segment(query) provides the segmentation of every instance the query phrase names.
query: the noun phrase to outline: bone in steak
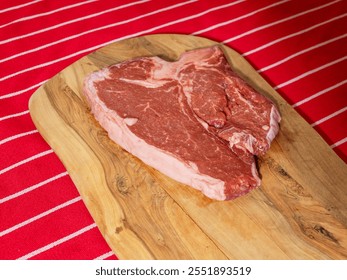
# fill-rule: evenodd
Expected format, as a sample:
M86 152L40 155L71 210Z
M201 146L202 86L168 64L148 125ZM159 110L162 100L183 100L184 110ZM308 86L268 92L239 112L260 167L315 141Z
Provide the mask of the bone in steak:
M88 75L84 82L84 93L94 115L97 120L108 133L110 138L126 150L146 163L172 178L199 190L210 198L220 200L230 200L247 193L261 184L256 167L254 155L263 155L269 148L271 142L277 133L280 116L273 103L253 89L234 73L220 48L215 46L183 53L177 61L169 62L158 57L142 57L113 65Z

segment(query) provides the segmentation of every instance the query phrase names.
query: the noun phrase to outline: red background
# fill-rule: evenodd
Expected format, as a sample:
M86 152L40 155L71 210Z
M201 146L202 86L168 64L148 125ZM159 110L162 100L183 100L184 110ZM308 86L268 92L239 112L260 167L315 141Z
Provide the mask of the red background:
M282 96L312 125L339 156L347 163L347 92L346 77L347 33L347 1L328 1L317 0L299 1L254 0L248 1L205 0L197 1L80 1L67 0L55 1L35 1L14 0L0 2L0 203L0 259L116 259L98 230L61 162L41 137L33 124L28 111L28 100L37 88L61 70L88 53L111 42L126 38L156 33L171 33L194 34L222 42L241 53Z

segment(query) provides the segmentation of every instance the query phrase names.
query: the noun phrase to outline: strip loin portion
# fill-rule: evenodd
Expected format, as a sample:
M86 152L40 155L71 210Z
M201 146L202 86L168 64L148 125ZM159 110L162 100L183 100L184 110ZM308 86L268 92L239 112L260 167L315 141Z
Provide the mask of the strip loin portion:
M261 184L256 167L254 155L264 154L278 131L279 113L273 103L262 95L256 92L234 73L220 48L216 46L187 52L174 62L169 62L156 57L147 57L134 59L110 66L87 76L84 83L84 94L96 119L107 132L112 140L147 164L176 180L199 190L212 199L229 200L245 194Z

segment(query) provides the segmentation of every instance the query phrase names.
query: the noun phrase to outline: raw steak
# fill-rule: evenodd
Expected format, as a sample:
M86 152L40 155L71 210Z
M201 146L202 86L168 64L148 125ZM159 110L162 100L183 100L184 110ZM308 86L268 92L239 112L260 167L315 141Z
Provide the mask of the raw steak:
M146 163L172 178L199 190L210 198L220 200L229 200L247 193L261 184L256 167L254 155L264 154L278 131L279 114L274 104L262 95L256 92L234 73L220 48L215 46L208 48L194 50L184 53L176 62L169 62L157 57L142 57L110 66L87 76L84 83L84 93L94 115L97 120L108 133L110 138L126 150Z

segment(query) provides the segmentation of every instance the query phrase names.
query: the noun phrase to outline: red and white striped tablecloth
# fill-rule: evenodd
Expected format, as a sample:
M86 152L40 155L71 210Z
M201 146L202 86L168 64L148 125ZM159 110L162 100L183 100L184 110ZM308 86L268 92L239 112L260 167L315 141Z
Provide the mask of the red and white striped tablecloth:
M81 199L65 168L35 128L28 111L28 100L38 87L67 66L92 51L109 43L132 37L156 33L175 33L200 35L224 43L242 54L279 93L315 128L337 154L347 163L347 16L347 0L308 0L304 1L272 0L219 0L215 1L205 0L168 1L150 0L132 1L90 0L86 1L66 0L12 0L0 2L0 259L116 259L101 235Z

